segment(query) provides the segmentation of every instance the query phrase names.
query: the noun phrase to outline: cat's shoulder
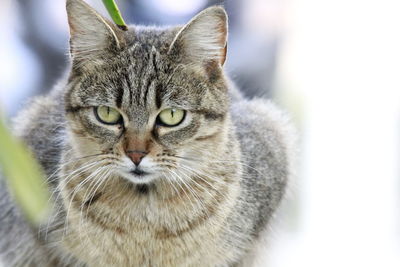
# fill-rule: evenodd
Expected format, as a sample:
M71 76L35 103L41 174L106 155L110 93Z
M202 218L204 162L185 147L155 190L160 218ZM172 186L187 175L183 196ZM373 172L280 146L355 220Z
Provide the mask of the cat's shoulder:
M54 88L52 91L44 95L36 96L28 100L24 105L23 109L14 117L12 121L14 134L20 137L24 137L27 134L36 129L44 129L55 126L55 124L59 124L63 114L62 93L58 88Z
M231 115L235 125L240 128L245 128L242 130L251 129L259 129L260 132L273 132L279 135L286 139L295 139L296 132L291 119L287 112L286 112L272 101L267 99L261 98L248 99L242 98L241 100L233 102L231 106Z
M45 95L41 96L37 96L28 101L25 106L13 120L13 134L22 140L30 149L45 171L51 171L54 167L60 155L60 149L63 142L63 137L65 130L64 106L62 102L63 94L55 88L54 90Z
M256 160L261 165L266 164L262 161L269 157L269 164L277 166L286 166L296 158L297 136L297 132L289 115L274 103L270 100L259 98L253 99L245 99L232 103L231 110L231 117L235 127L235 131L241 145L242 152L248 162ZM255 161L251 164L257 164Z

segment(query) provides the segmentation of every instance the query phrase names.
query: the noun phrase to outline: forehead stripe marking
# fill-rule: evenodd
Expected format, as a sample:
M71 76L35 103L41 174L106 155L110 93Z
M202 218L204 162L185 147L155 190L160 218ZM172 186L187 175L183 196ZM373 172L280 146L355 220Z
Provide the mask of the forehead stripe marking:
M159 109L161 107L162 101L162 97L161 93L162 95L163 86L160 84L159 83L156 87L156 94L155 99L157 108Z
M148 80L147 78L146 84L146 88L144 93L143 102L145 106L147 102L147 95L148 97L149 88L152 86L150 85L154 83L153 82L151 78L149 78Z
M150 89L151 85L154 84L154 80L158 79L158 70L156 64L156 51L153 45L150 55L149 63L148 64L147 69L150 73L146 80L145 81L143 101L144 105L146 105L147 101L148 94Z
M118 86L117 89L116 106L119 108L121 108L122 104L123 97L124 93L124 89L121 83L121 86ZM127 83L129 87L129 83L130 83L128 78L126 76L128 75L125 75L125 78L127 82Z

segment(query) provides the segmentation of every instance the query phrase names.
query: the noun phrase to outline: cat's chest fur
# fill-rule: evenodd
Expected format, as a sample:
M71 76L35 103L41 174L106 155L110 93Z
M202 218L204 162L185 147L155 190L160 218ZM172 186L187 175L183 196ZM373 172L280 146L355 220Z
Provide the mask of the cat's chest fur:
M75 205L73 200L68 216L68 224L66 233L62 240L63 244L76 258L90 266L213 266L220 261L224 263L231 253L232 260L235 253L224 245L224 237L229 231L226 224L226 220L232 209L239 192L239 184L232 178L232 183L228 186L221 187L215 194L208 192L179 190L173 197L160 199L155 191L145 192L138 192L131 188L127 188L117 183L110 185L89 205L83 206ZM196 201L193 194L199 197L203 194L208 194L201 203ZM77 192L77 203L82 201ZM121 194L112 194L120 190ZM65 204L69 203L67 198ZM128 190L132 190L131 195Z

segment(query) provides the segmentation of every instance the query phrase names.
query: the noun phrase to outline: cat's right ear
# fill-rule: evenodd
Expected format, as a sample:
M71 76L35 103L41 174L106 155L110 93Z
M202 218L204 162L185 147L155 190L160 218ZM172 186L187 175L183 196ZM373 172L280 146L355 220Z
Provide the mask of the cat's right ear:
M66 0L66 7L70 32L70 52L74 65L81 65L87 62L94 62L100 59L102 54L110 53L119 51L125 44L125 41L123 37L123 30L120 29L114 24L102 16L82 0Z

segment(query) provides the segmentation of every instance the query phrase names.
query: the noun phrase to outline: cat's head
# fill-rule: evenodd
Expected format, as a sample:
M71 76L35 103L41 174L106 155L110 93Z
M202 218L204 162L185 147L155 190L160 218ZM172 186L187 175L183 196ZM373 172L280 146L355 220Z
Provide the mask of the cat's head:
M206 167L220 146L224 145L227 133L226 125L228 108L227 86L222 67L226 57L227 25L227 16L222 7L211 7L200 13L184 26L165 28L130 26L128 30L121 29L97 13L81 0L67 0L67 10L71 35L70 44L72 67L65 97L65 103L71 145L78 157L92 159L106 172L116 173L136 183L147 183L161 177L184 177L196 171L196 164Z

